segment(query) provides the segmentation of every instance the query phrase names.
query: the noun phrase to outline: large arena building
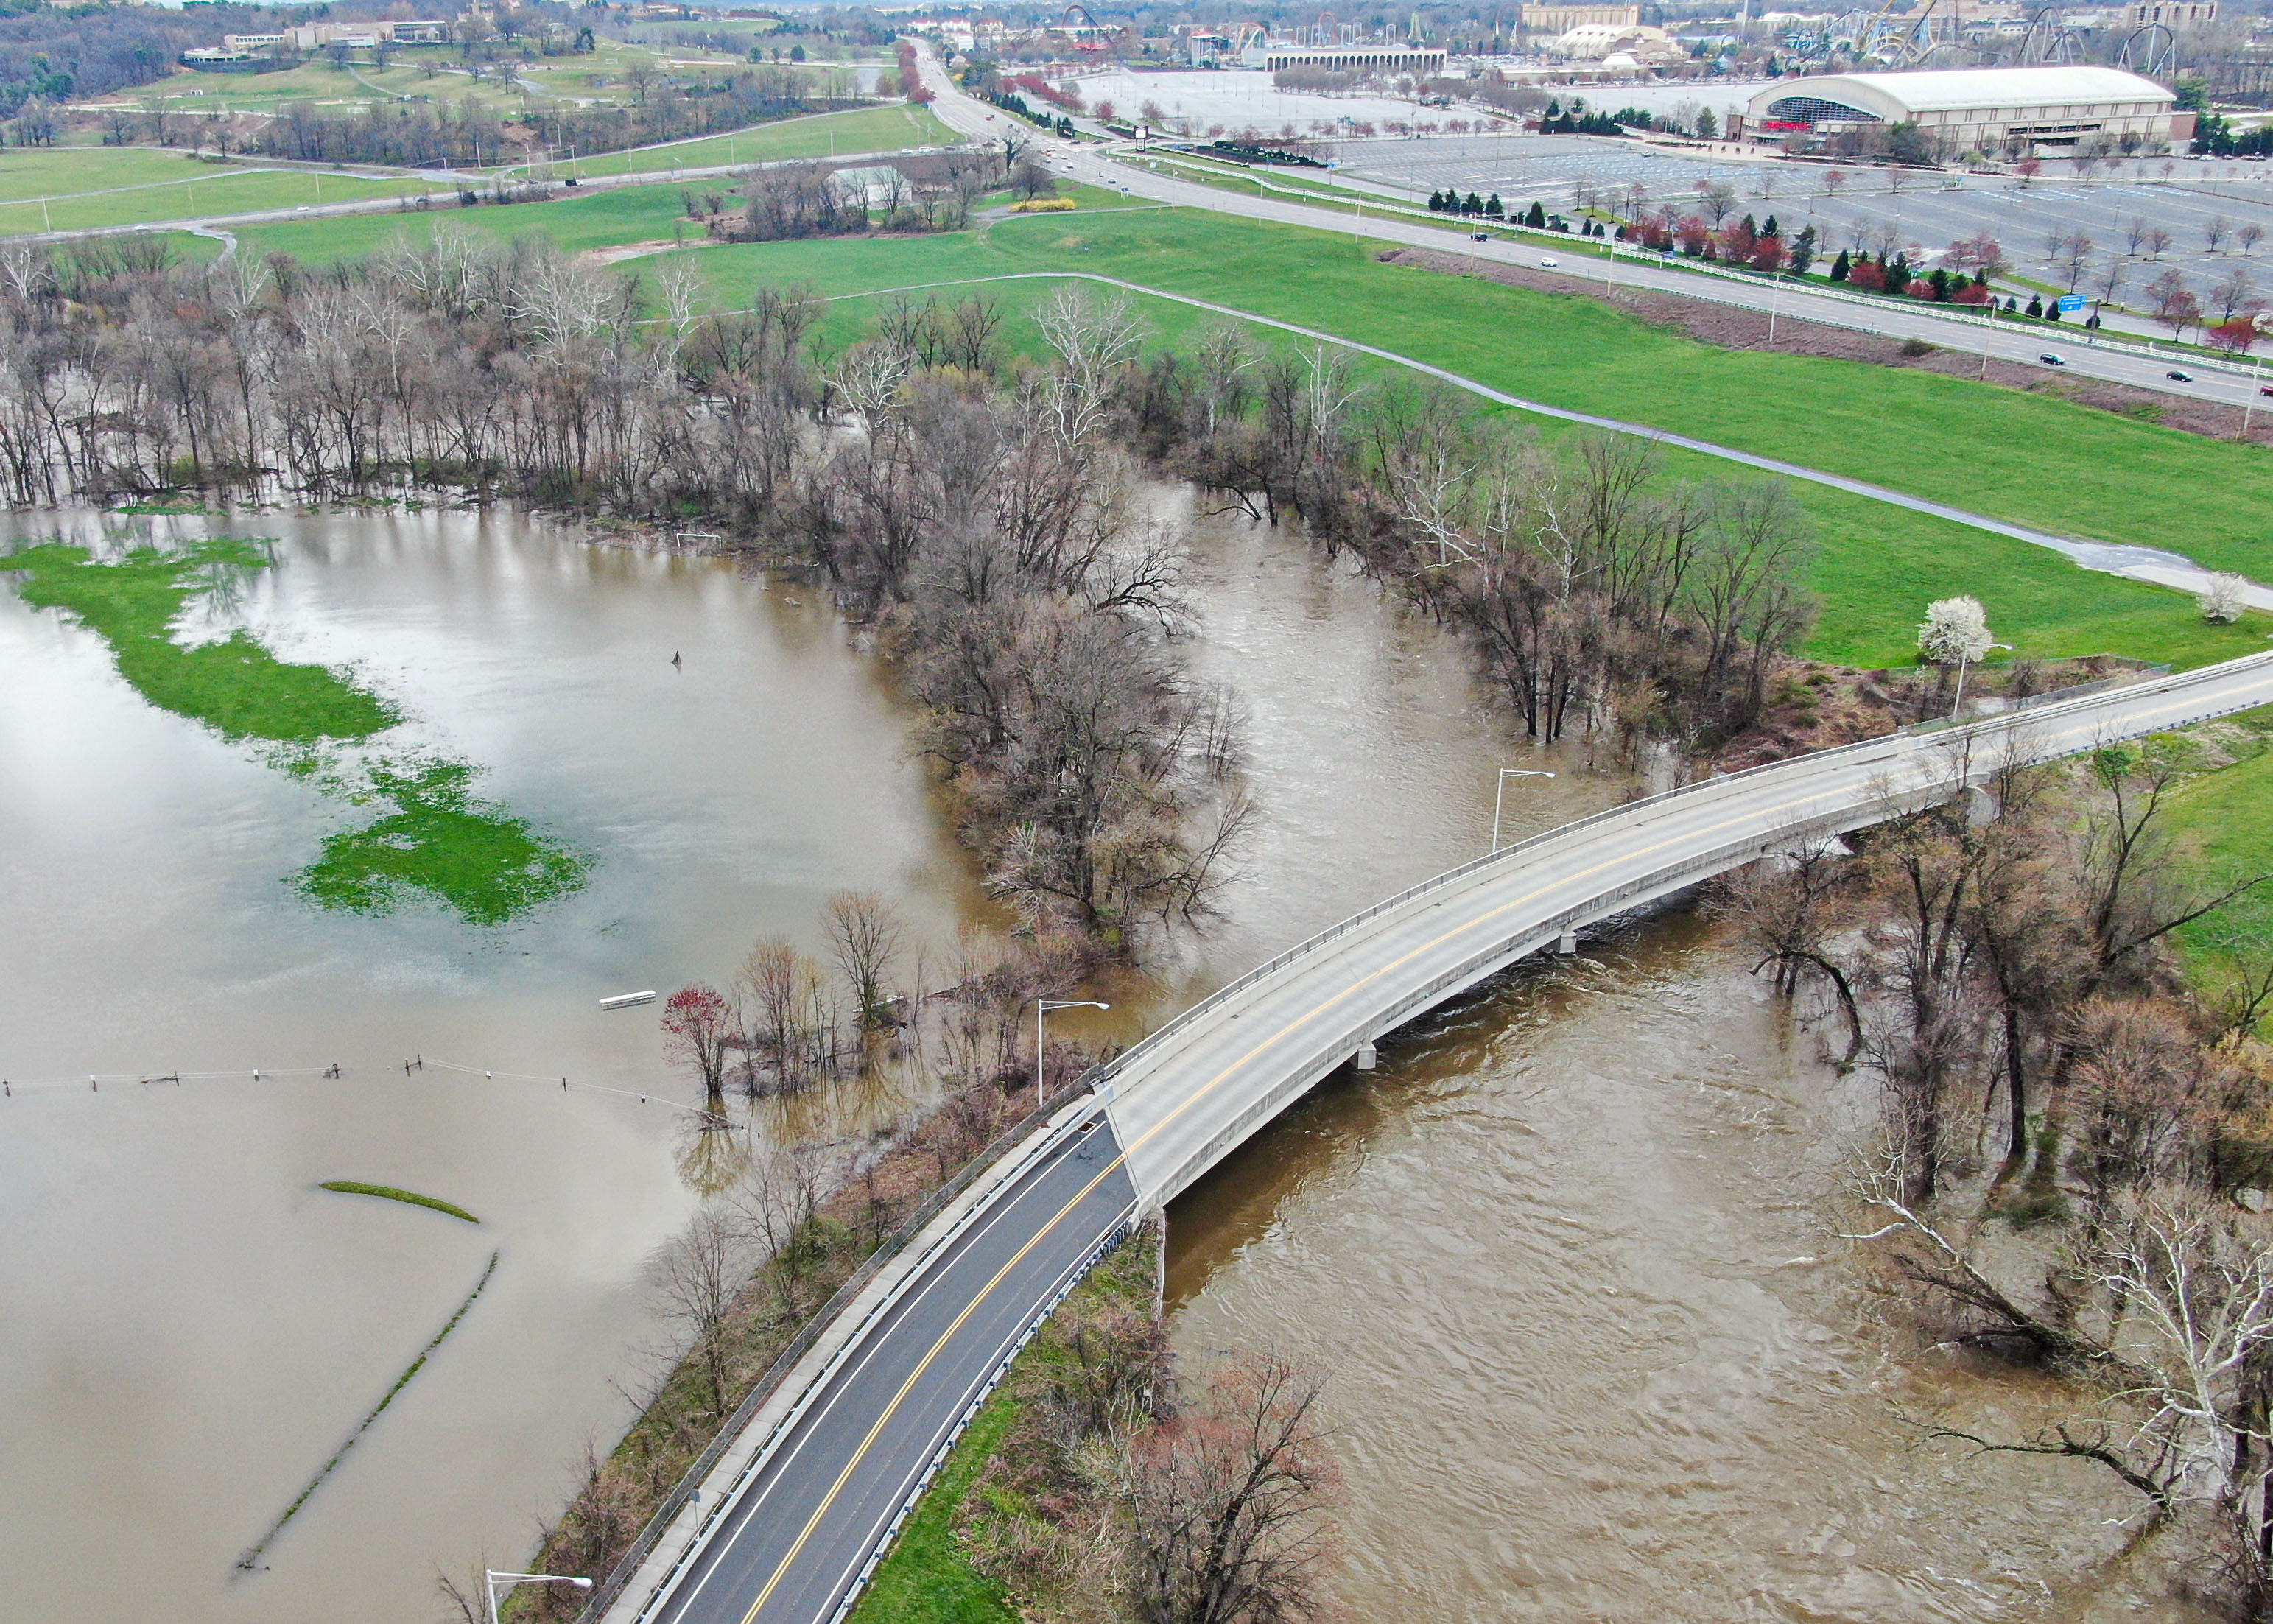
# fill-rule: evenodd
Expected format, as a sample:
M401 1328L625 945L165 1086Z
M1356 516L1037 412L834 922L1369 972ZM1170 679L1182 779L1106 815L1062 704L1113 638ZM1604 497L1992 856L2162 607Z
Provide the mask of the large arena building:
M2176 112L2173 93L2141 76L2104 66L2048 66L1814 76L1786 79L1761 91L1749 101L1745 128L1756 138L1772 139L1794 131L1829 138L1908 123L1942 140L1951 150L1991 153L2023 144L2045 152L2077 147L2102 135L2134 146L2184 141L2193 134L2192 114Z

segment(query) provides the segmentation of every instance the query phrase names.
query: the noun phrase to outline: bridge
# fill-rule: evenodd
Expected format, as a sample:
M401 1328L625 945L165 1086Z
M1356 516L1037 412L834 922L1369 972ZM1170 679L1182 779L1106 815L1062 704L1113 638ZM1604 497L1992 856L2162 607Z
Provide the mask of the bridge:
M845 1615L955 1437L1048 1311L1136 1217L1159 1209L1340 1065L1371 1066L1377 1044L1399 1027L1534 952L1575 950L1578 932L1755 861L1969 794L2007 764L2048 760L2273 702L2273 653L2172 676L2045 700L1968 727L1927 727L1713 779L1604 812L1492 854L1409 889L1278 955L1179 1015L1088 1079L1088 1087L959 1195L859 1293L659 1526L596 1598L587 1618L607 1624L831 1624Z

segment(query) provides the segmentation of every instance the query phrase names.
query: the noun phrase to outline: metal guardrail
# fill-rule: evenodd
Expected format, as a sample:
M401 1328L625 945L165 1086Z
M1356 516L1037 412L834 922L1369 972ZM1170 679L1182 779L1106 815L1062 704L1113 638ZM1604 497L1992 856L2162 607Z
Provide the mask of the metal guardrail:
M1056 1111L1090 1089L1094 1067L1003 1131L918 1208L815 1312L739 1404L710 1443L652 1514L635 1541L609 1570L576 1617L576 1624L598 1624L661 1540L678 1514L696 1499L701 1484L800 1360L808 1353L841 1313L938 1216L1000 1159ZM758 1453L760 1458L773 1441L771 1434Z
M1447 871L1354 914L1284 951L1178 1014L1099 1070L1099 1084L1116 1078L1131 1065L1151 1057L1172 1038L1263 979L1334 941L1361 925L1432 891L1466 879L1494 864L1511 862L1548 842L1677 797L1696 797L1793 765L1788 760L1764 763L1699 783L1685 785L1614 806L1539 834ZM1940 722L1908 726L1890 734L1794 759L1819 763L1886 749L1890 741L1955 731ZM2029 707L2030 715L2069 703L2086 704L2096 695L2076 696L2062 692ZM2226 672L2247 662L2273 662L2273 652L2202 669L2188 677ZM2012 728L2010 715L1964 725L1966 729L1986 734Z

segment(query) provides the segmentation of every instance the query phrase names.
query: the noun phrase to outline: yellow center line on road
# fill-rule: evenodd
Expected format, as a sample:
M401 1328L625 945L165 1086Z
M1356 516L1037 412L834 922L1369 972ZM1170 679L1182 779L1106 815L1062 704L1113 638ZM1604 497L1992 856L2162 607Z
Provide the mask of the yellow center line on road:
M1352 982L1257 1044L1204 1084L1114 1158L998 1270L932 1345L879 1416L744 1616L742 1624L753 1623L906 1397L945 1347L1010 1272L1118 1168L1185 1113L1259 1057L1358 992L1419 958L1573 880L1583 879L1615 865L1700 836L1707 836L1824 798L1826 792L1800 796L1612 857L1526 893L1454 927ZM2097 723L2077 725L2047 736L2058 741L2100 731ZM2182 698L2143 714L2149 719L2190 707ZM2021 728L2007 729L2007 741ZM1913 767L1902 775L1917 777Z

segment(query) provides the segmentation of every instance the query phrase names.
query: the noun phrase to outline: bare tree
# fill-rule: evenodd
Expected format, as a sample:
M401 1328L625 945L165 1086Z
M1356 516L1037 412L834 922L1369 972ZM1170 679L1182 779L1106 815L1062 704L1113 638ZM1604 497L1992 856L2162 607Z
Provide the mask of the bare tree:
M1324 1519L1337 1481L1313 1418L1319 1388L1316 1379L1290 1364L1264 1358L1234 1366L1217 1376L1204 1398L1174 1419L1132 1440L1115 1473L1114 1491L1131 1537L1129 1603L1141 1624L1242 1624L1258 1619L1291 1621L1324 1615L1323 1567L1330 1550Z
M847 891L831 896L824 908L824 921L838 969L851 992L857 1019L866 1028L878 1028L892 1022L890 976L904 930L891 905L873 891Z
M664 1246L655 1266L657 1307L664 1319L682 1328L687 1344L683 1357L699 1373L710 1415L723 1415L731 1406L734 1373L729 1332L734 1302L755 1262L747 1229L732 1208L708 1203L692 1218L686 1230Z

